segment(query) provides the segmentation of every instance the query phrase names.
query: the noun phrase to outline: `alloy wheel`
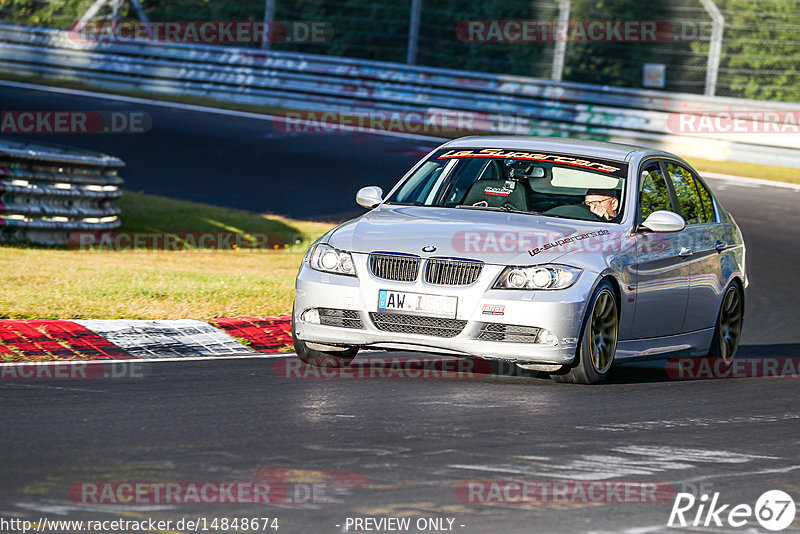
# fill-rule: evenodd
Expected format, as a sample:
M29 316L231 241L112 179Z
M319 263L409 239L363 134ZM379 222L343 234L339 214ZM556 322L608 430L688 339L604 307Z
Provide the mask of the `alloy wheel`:
M591 358L594 369L600 374L606 373L612 365L616 349L618 330L617 310L614 297L609 289L605 288L597 295L591 319Z
M742 324L742 302L738 289L732 285L727 291L724 298L719 321L719 336L720 356L724 362L730 364L733 360L740 340Z

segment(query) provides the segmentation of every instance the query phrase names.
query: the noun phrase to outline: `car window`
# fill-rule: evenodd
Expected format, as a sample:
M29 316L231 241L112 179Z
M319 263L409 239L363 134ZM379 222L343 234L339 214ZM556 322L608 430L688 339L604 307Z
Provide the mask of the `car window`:
M680 209L680 213L685 220L687 225L696 224L702 222L705 217L702 206L701 200L697 190L696 182L690 171L683 167L672 162L666 162L667 171L671 179L678 201Z
M417 202L422 202L425 200L433 186L440 177L445 167L432 162L425 162L415 173L409 180L405 182L397 194L403 196L406 202L412 203Z
M496 149L465 148L452 150L443 149L434 154L409 177L386 201L391 204L412 204L435 207L521 211L547 216L617 223L621 221L626 199L624 194L627 175L627 163L596 158L516 149L509 150Z
M446 196L445 204L451 204L455 203L464 196L475 180L475 176L478 175L478 179L492 180L496 178L497 173L492 161L488 161L477 159L466 161L466 164L457 166L454 172L454 176L451 181L452 185Z
M716 217L712 197L710 192L706 186L700 180L694 179L699 193L704 214L703 222L716 222Z
M674 211L672 202L665 178L658 163L654 162L646 166L642 172L642 179L640 207L642 220L646 219L649 215L655 211L660 210Z

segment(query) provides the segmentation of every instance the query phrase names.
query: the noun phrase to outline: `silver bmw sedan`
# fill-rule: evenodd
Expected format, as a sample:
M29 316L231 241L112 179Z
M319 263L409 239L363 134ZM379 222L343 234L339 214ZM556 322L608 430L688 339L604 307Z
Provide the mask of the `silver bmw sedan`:
M744 241L737 225L689 163L669 153L619 144L536 137L465 137L441 145L416 164L385 196L379 187L366 187L357 192L356 202L370 211L329 231L309 248L297 276L292 328L295 351L305 363L322 366L348 366L360 348L407 349L513 362L524 368L544 372L561 382L598 383L606 378L615 362L682 356L713 356L729 364L735 356L742 328L746 279Z

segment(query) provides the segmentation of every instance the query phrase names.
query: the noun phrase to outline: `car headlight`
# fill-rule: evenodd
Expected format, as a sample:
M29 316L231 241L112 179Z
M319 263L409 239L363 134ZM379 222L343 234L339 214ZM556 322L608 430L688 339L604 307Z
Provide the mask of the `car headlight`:
M494 285L493 289L530 289L547 290L564 289L574 284L578 279L583 270L577 268L561 265L538 265L529 267L511 266L505 268Z
M309 265L314 269L318 271L355 276L356 273L351 253L338 250L326 244L318 244L313 250L309 259Z

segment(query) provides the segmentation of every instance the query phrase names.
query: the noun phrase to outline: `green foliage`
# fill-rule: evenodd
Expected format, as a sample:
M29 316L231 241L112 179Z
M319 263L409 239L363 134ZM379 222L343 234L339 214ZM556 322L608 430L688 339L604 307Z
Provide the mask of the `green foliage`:
M677 35L667 41L654 43L568 42L564 74L565 81L641 88L644 63L664 63L667 67L666 90L699 93L704 91L710 32L710 18L698 0L679 0L644 2L637 0L571 0L570 20L625 20L666 21L674 26ZM769 100L800 101L800 2L789 0L715 0L726 19L717 95ZM430 66L548 78L551 74L554 42L505 43L461 41L456 34L457 24L471 20L558 19L557 2L509 2L505 0L422 0L418 64ZM273 43L272 49L397 62L405 62L406 56L411 0L276 0L276 21L326 22L334 31L326 43ZM157 21L202 20L261 20L264 8L264 0L141 0L148 17ZM0 0L0 21L67 29L89 6L92 0ZM133 16L126 2L122 16ZM687 27L695 37L679 34Z
M334 55L384 61L404 62L406 57L406 49L409 24L409 3L384 0L373 1L361 0L308 0L304 1L277 1L275 19L286 21L326 21L333 29L333 36L325 43L320 44L286 43L275 43L273 49L310 53Z
M457 38L456 29L459 23L465 24L470 21L554 19L555 9L535 7L526 2L510 2L502 0L490 0L478 3L470 0L430 0L423 3L419 63L431 66L549 78L551 71L552 43L539 42L506 43L484 42L465 42Z
M726 28L719 79L721 85L727 86L730 93L747 98L769 100L800 101L800 24L800 1L765 2L748 0L717 0L724 11Z
M0 18L3 22L36 26L42 26L58 28L67 28L75 22L88 8L91 4L91 0L66 0L56 1L34 0L0 0Z
M688 49L688 44L671 42L582 42L568 43L564 74L564 80L569 81L629 87L642 87L644 63L661 63L669 65L667 90L691 90L692 75L682 69L685 53ZM574 20L651 21L668 21L674 18L669 5L663 2L642 2L638 0L615 0L612 4L600 0L572 0L570 18Z
M641 207L642 220L646 218L655 211L660 210L672 211L672 205L668 189L663 175L658 168L651 165L648 169L649 171L642 184Z

